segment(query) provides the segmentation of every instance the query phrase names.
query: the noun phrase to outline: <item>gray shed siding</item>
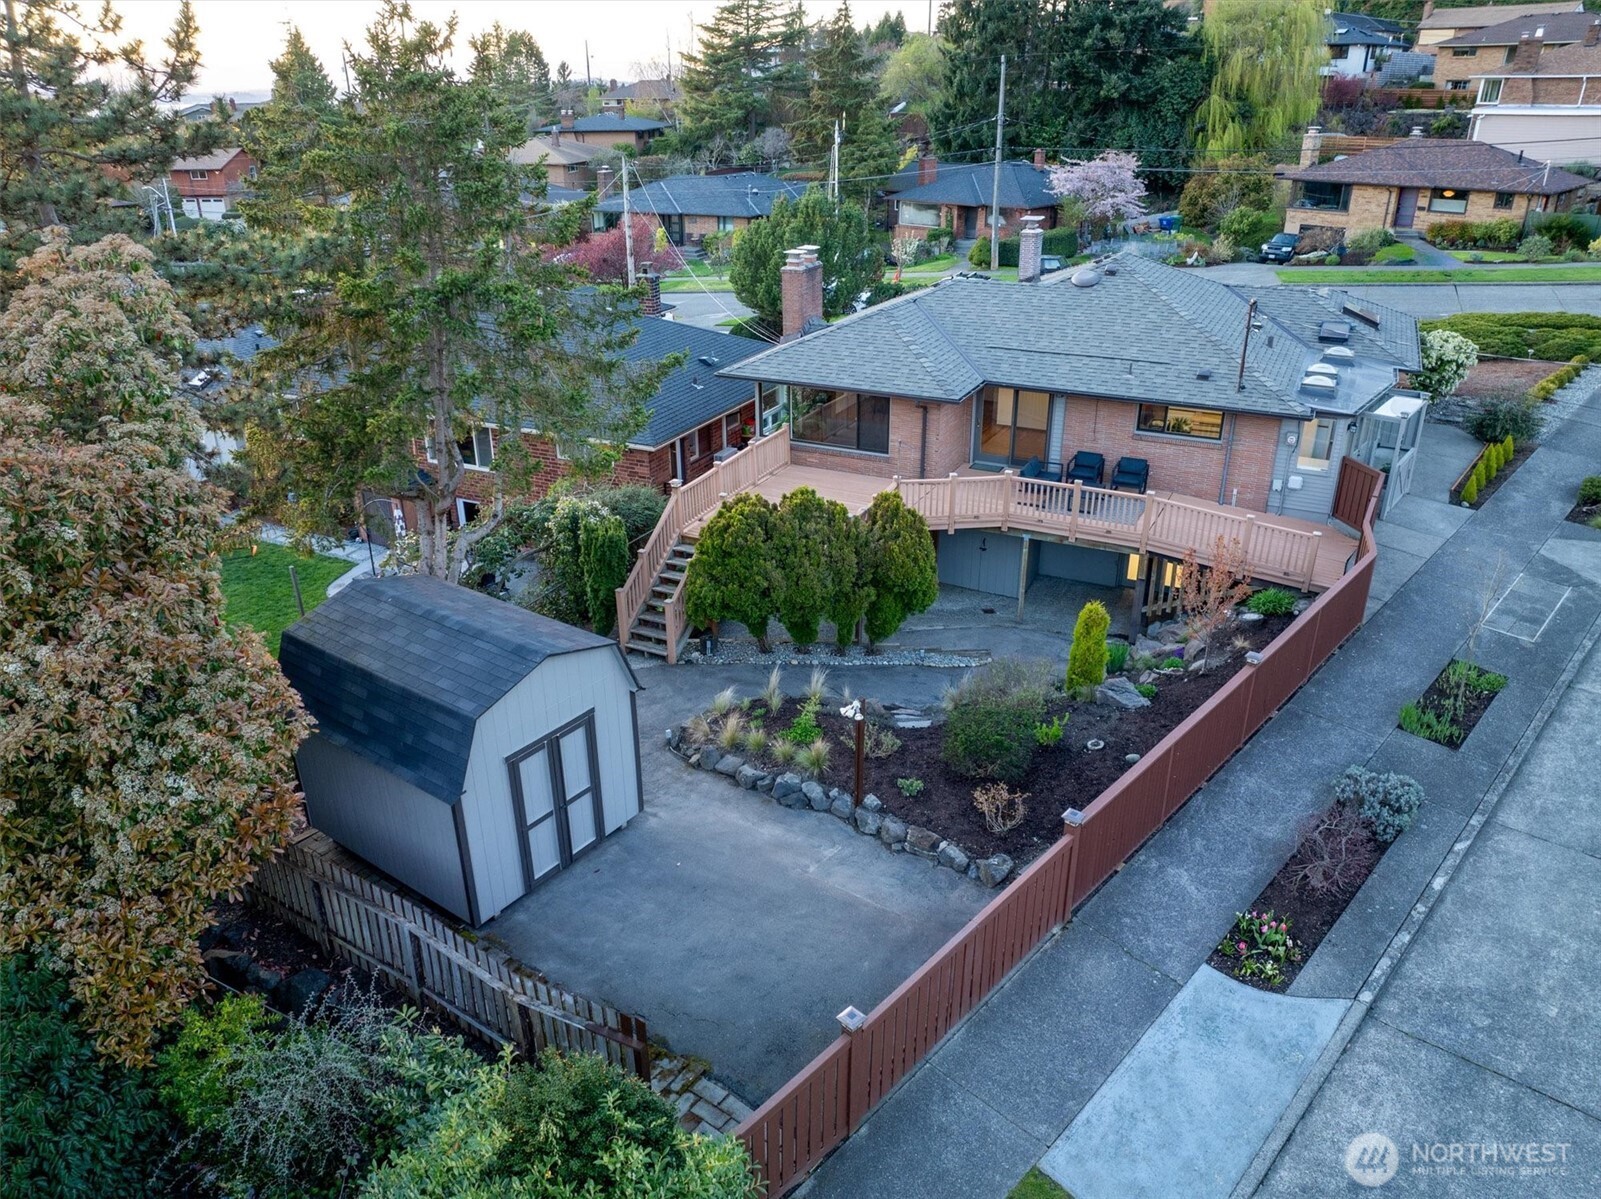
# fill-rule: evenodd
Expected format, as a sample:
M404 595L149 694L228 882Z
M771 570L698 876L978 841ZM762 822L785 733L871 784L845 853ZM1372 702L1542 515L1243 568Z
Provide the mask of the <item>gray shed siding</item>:
M296 757L311 825L460 918L470 918L452 807L404 781L374 763L314 732L298 749Z
M486 922L525 893L520 830L506 759L593 708L605 836L617 830L641 810L638 767L638 744L631 698L633 684L614 645L551 656L479 718L467 769L462 814L478 903L477 921Z
M1308 470L1297 467L1296 458L1300 446L1288 445L1288 436L1301 434L1301 422L1297 420L1282 421L1274 468L1274 479L1281 481L1282 490L1272 495L1269 504L1270 510L1292 517L1313 521L1324 521L1331 514L1338 475L1338 465L1347 448L1348 440L1346 426L1355 418L1347 414L1317 413L1334 421L1330 467L1325 470ZM1297 478L1302 482L1300 488L1291 488L1291 481Z

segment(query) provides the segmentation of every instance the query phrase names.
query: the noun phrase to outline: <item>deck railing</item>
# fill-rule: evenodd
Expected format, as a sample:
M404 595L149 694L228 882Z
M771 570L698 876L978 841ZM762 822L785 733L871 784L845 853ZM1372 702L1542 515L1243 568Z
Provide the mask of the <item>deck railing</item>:
M1081 812L1069 811L1063 835L861 1022L850 1022L846 1031L735 1130L757 1165L768 1199L778 1199L800 1184L822 1160L858 1129L878 1103L1020 964L1197 791L1362 623L1377 557L1373 526L1384 476L1349 457L1343 462L1339 492L1346 500L1338 515L1360 530L1357 557L1349 569L1262 652L1259 662L1248 664ZM919 508L959 495L990 505L1007 494L991 480L906 481L902 495ZM1127 512L1102 509L1102 520ZM1043 493L1055 504L1060 492Z

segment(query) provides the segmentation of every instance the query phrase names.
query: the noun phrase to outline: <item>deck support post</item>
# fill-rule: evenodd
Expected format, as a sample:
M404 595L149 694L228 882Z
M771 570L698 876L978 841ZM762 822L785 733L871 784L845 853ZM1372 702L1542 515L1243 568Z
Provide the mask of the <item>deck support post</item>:
M953 471L949 474L947 482L947 532L954 533L956 526L957 488L958 472Z
M1022 534L1022 549L1018 584L1017 619L1021 623L1024 613L1026 592L1028 585L1029 562L1032 545L1032 538L1027 534Z
M1001 518L1001 530L1008 533L1016 489L1014 472L1009 468L1003 470L1002 474L1006 481L1006 488Z

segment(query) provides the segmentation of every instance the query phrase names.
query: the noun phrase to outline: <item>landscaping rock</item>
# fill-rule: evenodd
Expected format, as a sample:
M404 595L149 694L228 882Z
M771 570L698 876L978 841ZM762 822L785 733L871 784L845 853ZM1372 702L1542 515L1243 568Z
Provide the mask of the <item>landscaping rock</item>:
M223 948L214 948L203 952L203 962L207 971L219 980L235 987L248 987L249 972L255 964L248 953L238 950Z
M840 799L844 799L849 803L853 802L850 794L836 787L831 789L828 794L829 799L831 804Z
M959 846L947 841L939 848L937 860L940 864L948 867L960 873L965 873L969 865L969 857Z
M964 876L970 879L977 880L979 877L979 867L977 862L970 862Z
M1136 763L1141 759L1141 755L1137 753L1126 754L1124 759L1126 763L1132 764Z
M1181 622L1174 621L1164 625L1158 639L1167 646L1178 645L1186 640L1186 630Z
M773 797L780 802L801 792L802 780L799 775L792 772L787 772L778 776L774 783L772 791Z
M894 846L905 841L909 827L906 822L892 815L884 815L882 819L878 832L879 839L887 845Z
M1150 705L1150 701L1140 694L1133 683L1125 677L1115 676L1096 688L1096 698L1098 702L1111 704L1126 710L1136 710Z
M847 822L852 822L854 815L854 806L848 797L842 795L833 801L829 809L833 815Z
M719 757L714 768L715 772L732 778L737 776L738 772L745 764L742 758L735 755L724 755Z
M773 788L775 777L770 773L762 773L756 782L755 789L759 792L770 794Z
M1167 648L1162 642L1146 636L1140 636L1135 639L1132 652L1135 657L1148 656L1158 658L1166 656Z
M283 979L283 974L265 967L252 960L246 971L246 980L250 988L265 994L271 994L281 983Z
M1297 601L1293 608L1293 614L1298 616L1307 610L1311 606L1312 600L1303 598Z
M1198 657L1189 663L1186 669L1187 673L1194 674L1198 674L1206 668L1207 660L1205 657Z
M1014 864L1011 858L1004 854L995 854L989 858L980 860L978 864L978 878L985 886L995 887L1001 885L1013 870Z
M882 823L882 818L878 812L872 811L863 806L857 808L854 819L855 825L859 832L869 836L878 836Z
M668 729L666 733L666 741L668 748L674 751L678 751L681 747L683 742L683 731L682 726L676 726Z
M1206 641L1201 638L1195 638L1185 644L1181 656L1187 664L1205 656L1207 649Z
M884 806L877 796L870 793L863 798L861 806L869 811L876 812L881 812Z
M758 780L763 777L763 772L757 768L748 764L742 764L738 769L736 777L739 786L748 790L754 789Z
M321 969L307 968L296 972L285 979L278 989L275 996L280 1006L293 1014L301 1014L318 1002L333 983L332 977Z
M1152 670L1146 670L1141 673L1138 682L1141 684L1150 684L1158 677L1156 672Z
M929 859L935 858L942 840L937 833L919 826L909 826L906 837L906 844L908 851Z
M1246 611L1238 614L1237 619L1241 624L1250 625L1261 623L1265 618L1261 613Z
M802 784L802 792L811 808L817 811L828 811L831 802L827 792L820 783L814 780L809 780Z
M702 769L710 771L715 770L721 756L720 752L713 746L705 746L700 750L698 764Z

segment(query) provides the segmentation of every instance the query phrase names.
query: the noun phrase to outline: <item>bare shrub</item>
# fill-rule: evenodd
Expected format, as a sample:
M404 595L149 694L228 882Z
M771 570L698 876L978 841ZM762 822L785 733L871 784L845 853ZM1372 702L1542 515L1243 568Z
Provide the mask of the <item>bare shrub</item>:
M1220 535L1216 538L1212 566L1201 568L1194 548L1187 549L1183 557L1181 607L1191 636L1205 639L1222 628L1232 619L1234 609L1251 596L1249 564L1244 548L1238 539L1227 540Z
M1322 813L1310 817L1303 824L1290 875L1291 882L1318 894L1348 895L1354 892L1368 875L1379 854L1369 828L1356 806L1337 802Z
M1024 802L1030 793L1014 792L1005 782L997 782L977 788L973 793L974 805L984 818L986 826L991 833L999 834L1009 832L1021 823L1026 813Z

